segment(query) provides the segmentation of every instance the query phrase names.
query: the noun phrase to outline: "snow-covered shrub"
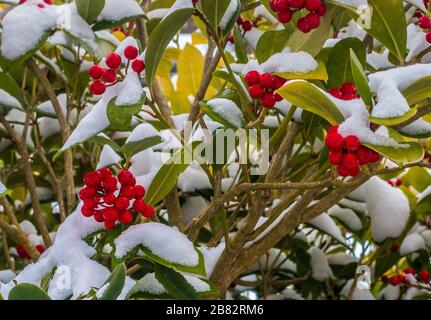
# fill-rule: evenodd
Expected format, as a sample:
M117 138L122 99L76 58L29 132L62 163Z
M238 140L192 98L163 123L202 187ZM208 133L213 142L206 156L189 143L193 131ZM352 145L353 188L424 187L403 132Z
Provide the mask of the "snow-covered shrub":
M0 222L0 297L4 299L198 299L202 298L260 299L430 299L431 199L430 143L431 131L431 22L428 1L377 0L181 0L173 1L151 0L34 0L12 1L1 1L0 92L1 203Z

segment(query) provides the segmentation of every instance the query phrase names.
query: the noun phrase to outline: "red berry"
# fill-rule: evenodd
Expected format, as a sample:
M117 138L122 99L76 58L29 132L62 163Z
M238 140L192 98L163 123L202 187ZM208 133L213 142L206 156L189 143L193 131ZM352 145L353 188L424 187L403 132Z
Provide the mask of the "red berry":
M133 216L130 211L122 211L119 216L119 220L121 224L126 225L130 224L133 220Z
M282 11L277 13L277 17L280 22L284 24L285 24L289 23L292 19L293 15L293 12L290 10L286 10L288 11Z
M355 154L351 153L347 153L349 154L344 155L342 164L343 168L344 168L349 171L356 171L359 166L359 162L358 159Z
M328 159L331 164L336 165L340 165L342 163L344 155L343 152L339 151L334 151L336 152L331 151L328 156Z
M278 94L274 94L274 100L275 98L276 102L279 102L283 100L283 97L282 96Z
M132 60L136 59L139 53L138 49L134 46L127 46L124 51L124 55L127 59Z
M306 25L312 29L315 29L319 27L321 22L320 20L320 16L316 13L309 13L308 15L304 17Z
M118 181L124 186L134 186L135 182L136 182L134 177L132 173L130 171L126 170L121 170L118 175Z
M145 189L144 187L140 185L136 185L135 188L135 198L138 199L142 199L145 195Z
M273 80L273 76L271 74L267 73L262 73L264 74L260 75L260 83L263 88L271 88L272 86Z
M423 16L419 18L419 22L418 23L420 28L425 29L429 29L431 26L431 21L428 17L424 16Z
M98 211L94 212L94 217L95 221L100 223L104 221L103 212L101 209L100 211Z
M343 139L341 135L335 132L331 132L330 134L329 132L325 140L325 145L332 151L341 151L341 150L343 146Z
M339 125L334 125L336 126L332 126L328 129L328 133L337 133L339 128Z
M250 20L246 20L244 21L243 21L242 25L241 25L244 31L246 31L246 32L251 30L253 26L252 22Z
M270 7L272 11L278 11L277 7L279 0L270 0L269 3Z
M305 8L309 11L314 11L319 9L321 5L321 0L305 0Z
M316 10L316 13L321 16L325 16L327 12L327 7L326 5L322 3L319 9Z
M392 243L390 247L390 251L393 252L397 252L399 248L399 245L396 243Z
M37 6L42 9L46 6L42 3L38 3L38 5Z
M430 281L430 273L428 271L424 270L424 271L419 272L419 278L422 282L427 283L431 282Z
M392 286L396 286L399 285L400 281L399 282L398 276L393 276L392 278L391 276L390 282Z
M104 71L103 76L103 80L108 83L112 83L116 81L117 75L116 71L112 69L108 69Z
M346 169L341 165L338 165L337 168L337 172L340 176L345 177L351 176L350 175L350 171Z
M90 217L93 216L94 212L95 212L94 209L84 206L81 209L81 211L82 215L86 217Z
M344 82L340 90L343 94L344 95L351 94L356 95L357 93L357 89L355 85L355 84L348 82L345 83Z
M105 69L101 66L99 65L95 65L91 67L90 67L88 71L89 75L92 79L97 80L101 79L103 75Z
M88 199L93 197L95 196L97 191L96 190L94 187L85 187L81 189L79 193L79 198L82 200Z
M284 86L284 84L288 81L278 76L273 76L272 87L273 90L277 90Z
M148 205L147 204L143 212L142 213L143 216L147 218L152 218L154 215L154 208L152 206Z
M297 9L302 9L304 6L305 0L291 0L290 3L290 7Z
M258 84L253 86L252 85L249 89L249 92L250 96L254 99L259 99L261 98L263 94L263 90L261 86Z
M144 212L146 208L146 204L145 204L144 200L140 199L136 199L133 204L133 208L135 212L143 213Z
M108 176L104 178L102 182L102 186L109 191L115 191L117 188L117 179L113 176Z
M343 95L341 91L339 89L335 88L331 88L329 91L330 94L334 97L339 99L343 99Z
M266 108L268 108L270 109L274 107L276 103L276 101L273 94L271 93L264 93L261 100L261 104Z
M45 247L42 245L37 245L36 248L39 253L42 254L45 252Z
M110 221L112 220L105 220L104 223L104 225L107 230L111 230L115 228L116 221L114 220Z
M228 40L232 45L233 43L234 45L235 41L234 35L229 35Z
M119 197L115 202L115 208L116 208L121 211L128 209L130 202L128 201L130 200L125 197Z
M120 67L122 62L122 59L120 55L114 52L113 52L109 54L106 59L106 64L109 68L114 69L116 69Z
M95 81L91 83L90 88L91 93L95 95L102 95L106 90L106 86L103 82L99 81Z
M428 43L431 43L431 31L429 31L426 35L426 39Z
M240 16L238 16L237 21L236 21L238 25L241 25L243 22L244 21L242 17Z
M245 77L245 81L248 86L252 86L258 84L259 84L260 80L260 75L257 71L253 70L248 72L247 73Z
M360 146L356 152L356 156L357 156L359 161L361 165L364 165L370 163L371 157L371 150L363 146Z
M348 93L349 94L344 94L342 98L344 100L348 101L358 99L358 96L356 94Z
M52 0L44 0L45 3L49 5L53 4L52 3Z
M305 18L299 18L297 22L297 26L300 31L304 33L307 33L311 31L310 25L309 27L307 24Z
M344 146L348 151L353 152L357 151L361 145L359 138L355 136L351 135L350 135L345 138L344 139Z
M16 249L19 256L24 259L31 259L30 255L27 252L25 248L25 247L21 244L17 246Z
M395 182L395 186L400 187L402 184L402 180L399 178L397 178Z
M381 280L383 283L387 283L389 279L388 278L388 277L384 275L384 276L381 277Z
M406 280L406 276L404 274L400 274L397 276L400 283L404 283Z
M132 62L132 70L136 72L136 73L140 73L144 71L145 69L145 64L143 60L137 59Z
M381 158L380 154L374 151L375 150L370 150L370 162L375 163L373 162L378 162L382 159Z
M112 193L108 193L103 199L105 203L105 204L109 205L113 205L115 203L116 199L115 195Z
M100 174L101 172L102 177L110 176L112 175L112 171L108 168L101 168L103 169L99 169Z
M118 221L119 213L115 208L111 207L103 210L103 215L104 221L114 221L114 223L117 219Z
M19 4L22 4L26 2L26 0L19 0Z
M404 272L406 274L410 274L414 275L415 273L414 269L410 267L409 267L405 269Z
M192 4L195 6L198 2L200 0L192 0Z
M89 209L94 209L97 205L97 203L94 198L88 198L90 199L85 199L83 202L83 206Z
M83 180L84 184L88 186L98 187L100 184L103 178L101 174L97 171L93 171L95 172L90 172L85 174Z
M126 186L121 189L121 196L123 196L130 200L134 198L135 196L135 187L131 186Z
M273 6L274 8L273 10L279 13L283 12L290 11L289 7L290 3L290 0L278 0L276 1L275 1Z

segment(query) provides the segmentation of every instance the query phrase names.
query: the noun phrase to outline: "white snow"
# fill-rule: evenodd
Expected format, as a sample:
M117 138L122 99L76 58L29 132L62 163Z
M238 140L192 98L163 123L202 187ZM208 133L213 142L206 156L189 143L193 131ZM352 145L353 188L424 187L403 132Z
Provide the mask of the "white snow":
M380 243L389 238L397 238L402 232L406 226L410 215L410 208L408 199L400 189L391 187L387 182L377 177L372 177L367 183L367 197L366 201L368 213L371 218L371 229L373 238L376 242Z
M318 281L323 281L327 279L333 278L333 274L328 262L328 261L324 253L318 248L314 246L310 248L309 253L311 257L310 262L312 270L312 278L313 278Z
M143 90L140 79L137 73L131 71L127 75L125 79L119 85L119 93L115 101L116 106L131 105L137 104L141 99L143 92Z
M328 255L327 254L327 259L330 265L347 265L352 263L356 263L359 261L358 258L355 257L347 253L343 252L340 252Z
M2 270L4 271L0 271L0 285L1 287L1 283L5 284L13 280L13 279L16 276L14 272L10 270Z
M393 286L389 284L388 284L380 293L378 297L381 300L398 300L398 299L400 295L400 286Z
M431 123L428 122L422 119L419 119L406 126L401 129L401 133L403 133L407 135L412 135L410 136L429 134L431 131Z
M27 53L37 46L39 42L46 32L55 27L60 13L57 6L46 6L42 9L37 7L37 1L33 0L29 0L23 4L15 7L15 8L6 14L2 21L3 30L2 31L1 52L4 57L9 60L15 60Z
M56 117L56 113L51 101L52 100L47 100L36 107L37 110L43 113L51 116ZM67 95L65 94L61 94L57 96L58 101L60 104L63 114L66 115L67 111Z
M0 89L0 106L4 106L8 108L15 108L20 109L21 107L21 105L19 101L14 97L4 90L2 89Z
M200 167L196 168L190 165L184 172L180 174L178 181L178 188L184 192L192 192L200 190L208 189L212 189L212 186L209 180L208 176Z
M126 141L126 145L128 143L141 141L151 137L158 136L159 136L159 133L155 130L153 126L147 123L143 123L134 128L130 135L129 136Z
M228 7L221 20L219 24L219 26L222 30L226 29L228 24L231 20L237 11L238 9L238 1L236 0L231 0Z
M309 224L332 237L342 243L345 244L346 242L340 230L334 221L328 214L324 213L313 219L308 221L308 225Z
M117 258L121 258L128 254L131 250L140 245L141 245L150 250L155 255L171 263L183 265L191 267L197 266L199 262L199 256L192 243L187 237L176 229L159 223L150 222L145 224L135 225L126 230L115 240L116 250L115 255Z
M333 0L334 2L349 6L354 8L358 8L364 6L368 6L368 1L366 0Z
M375 299L370 290L366 289L361 289L356 286L351 297L352 300L375 300ZM350 293L351 287L354 282L353 278L346 283L341 292L341 295L345 297L346 298L348 298Z
M225 243L223 242L221 243L215 247L210 247L204 246L198 247L201 252L204 258L205 266L207 277L210 277L221 255L225 248Z
M109 145L104 145L100 155L98 164L96 169L98 170L98 169L110 166L120 162L123 158L117 154Z
M403 0L406 2L411 4L415 6L423 11L427 11L426 6L425 8L424 1L422 0Z
M408 235L407 235L403 241L400 247L400 254L403 256L426 248L425 241L423 237L418 233L412 233Z
M114 0L105 0L105 5L103 9L98 18L98 20L115 21L119 21L126 18L141 15L145 14L144 13L138 3L134 0L120 0L122 1Z
M37 231L35 227L31 222L27 220L23 220L20 224L20 227L23 232L27 235L37 235Z
M358 231L362 229L362 223L361 221L353 210L346 208L341 208L340 206L336 205L335 206L328 210L328 214L333 217L337 218L342 222L349 228L354 231Z
M241 111L235 103L231 100L223 98L217 98L207 101L207 103L210 107L216 114L224 119L236 127L241 128L245 121L244 117Z

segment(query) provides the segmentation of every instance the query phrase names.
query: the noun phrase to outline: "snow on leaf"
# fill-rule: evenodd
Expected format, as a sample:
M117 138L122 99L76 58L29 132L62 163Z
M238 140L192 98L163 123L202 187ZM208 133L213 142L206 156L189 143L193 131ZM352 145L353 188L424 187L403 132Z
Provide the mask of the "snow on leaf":
M244 127L245 120L243 115L241 111L235 103L231 100L223 98L217 98L210 100L206 103L201 103L201 106L213 120L219 122L227 127L240 128Z
M102 150L99 158L99 162L96 169L104 168L119 163L122 159L109 145L105 145Z
M309 224L337 240L343 244L347 244L340 230L334 221L328 214L324 213L317 217L307 222Z
M336 3L350 7L355 8L359 8L363 6L368 6L368 1L366 0L332 0L332 2Z
M386 238L396 238L401 235L407 224L410 213L410 208L408 199L401 190L391 186L385 181L377 177L373 177L366 183L367 193L367 197L366 201L368 213L371 219L371 230L373 239L379 243L383 242Z
M424 238L418 233L415 232L408 235L405 238L401 244L400 249L400 253L403 257L404 256L408 254L413 253L425 248L426 247Z
M341 208L340 206L336 205L329 210L328 209L328 214L331 216L336 218L349 228L354 231L359 231L361 230L363 226L361 221L353 210L346 208Z
M100 14L97 19L98 21L92 29L96 31L104 29L108 29L116 25L121 24L136 17L143 16L144 14L143 10L135 0L105 0L105 6Z
M312 270L312 278L313 278L318 281L323 281L327 279L333 278L333 274L328 262L328 261L323 251L322 251L318 248L313 246L309 251L310 257L310 262Z

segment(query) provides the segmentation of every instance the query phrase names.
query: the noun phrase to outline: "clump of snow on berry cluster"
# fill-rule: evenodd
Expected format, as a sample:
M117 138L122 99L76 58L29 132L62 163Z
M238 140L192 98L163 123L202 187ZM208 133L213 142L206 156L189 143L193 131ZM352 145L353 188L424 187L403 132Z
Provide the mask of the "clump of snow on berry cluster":
M373 177L366 183L367 193L367 197L366 201L368 213L371 219L371 230L373 239L379 243L383 242L386 238L396 238L401 235L407 224L410 214L410 208L408 199L400 189L392 187L385 181L377 177Z
M115 241L116 250L114 255L118 258L122 258L135 248L141 245L150 250L153 254L162 258L172 263L193 267L198 265L199 261L199 256L193 245L184 234L180 233L177 229L158 223L147 223L145 224L135 225L124 231Z

